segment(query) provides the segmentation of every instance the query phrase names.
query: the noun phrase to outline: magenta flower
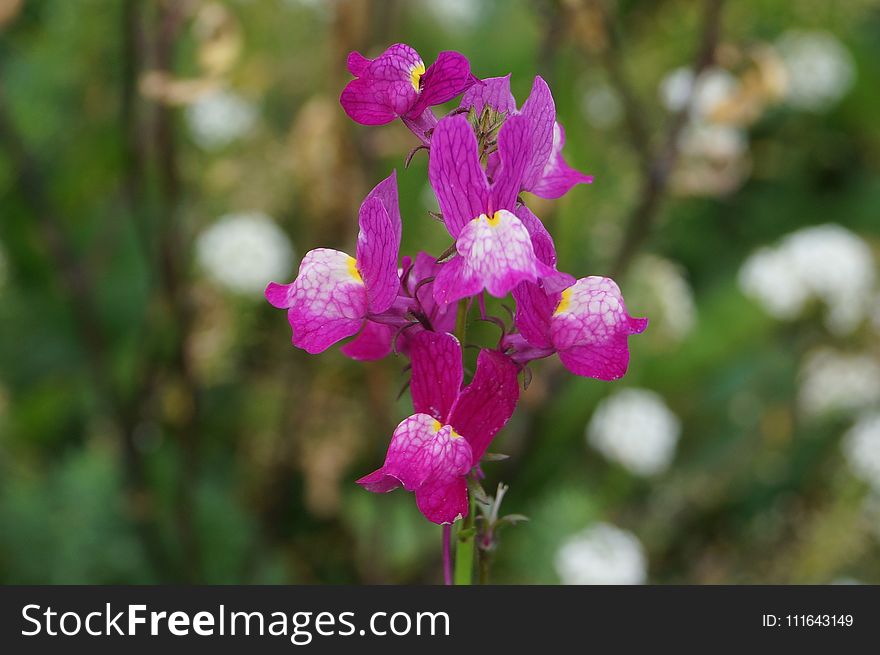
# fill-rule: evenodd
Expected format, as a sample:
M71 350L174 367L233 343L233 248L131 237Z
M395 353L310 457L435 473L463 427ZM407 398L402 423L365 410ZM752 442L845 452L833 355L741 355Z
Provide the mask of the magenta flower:
M312 354L321 352L333 344L358 332L367 317L376 317L389 310L397 297L399 286L397 263L401 234L401 221L398 206L396 174L392 174L372 190L359 209L359 231L356 258L336 250L321 248L308 252L301 262L297 279L286 285L270 282L264 294L273 306L288 310L288 319L293 332L292 343Z
M624 376L629 363L628 336L643 332L649 321L645 318L632 318L627 312L620 290L615 282L608 278L592 276L579 279L574 285L559 293L548 293L534 284L521 284L513 293L517 303L516 325L520 333L506 337L505 345L514 349L513 359L521 363L558 353L563 364L571 373L606 380L614 380Z
M490 184L482 168L475 135L465 116L457 115L442 119L434 130L429 161L429 178L438 200L444 223L455 240L455 254L438 273L434 285L434 296L438 303L445 305L486 290L493 296L503 297L522 281L537 282L543 277L556 275L556 271L536 257L530 231L518 215L517 197L531 152L529 137L530 123L526 117L514 116L506 120L498 135L499 169Z
M432 113L422 116L430 106L444 103L459 95L478 80L471 74L468 60L460 53L449 51L440 52L436 61L426 69L418 53L410 45L396 44L391 46L375 59L371 60L354 51L348 56L348 69L356 78L347 84L340 97L341 106L354 121L366 125L381 125L400 117L418 134L422 135L437 122Z
M468 504L466 476L480 460L493 437L510 418L518 400L517 367L508 357L496 351L482 350L479 355L476 372L470 384L461 390L463 375L461 346L455 337L447 333L423 331L412 338L410 348L412 363L411 391L415 413L400 423L395 430L382 467L357 481L368 491L386 493L400 486L415 493L417 506L426 518L437 524L451 523L468 514Z
M540 76L535 77L531 92L521 109L517 110L515 101L510 91L510 75L482 80L482 84L472 86L464 95L461 102L461 108L473 108L478 116L488 107L507 116L520 115L527 118L530 126L529 135L531 154L522 179L521 190L528 191L547 199L559 198L575 185L581 183L591 183L593 178L570 167L561 154L565 141L565 130L556 120L555 104L548 86ZM487 167L491 174L497 165L494 156L490 156Z

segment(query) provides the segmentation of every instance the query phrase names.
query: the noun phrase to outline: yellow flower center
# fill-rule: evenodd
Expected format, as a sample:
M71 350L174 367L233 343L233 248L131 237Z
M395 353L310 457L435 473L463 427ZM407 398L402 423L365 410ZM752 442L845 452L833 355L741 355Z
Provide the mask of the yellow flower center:
M413 86L416 91L420 91L420 83L421 77L425 74L426 70L424 63L420 62L414 66L411 70L411 82Z
M363 283L363 280L357 268L356 262L355 258L349 256L347 262L349 275L353 278L356 282Z
M496 211L491 217L486 214L481 214L480 218L485 218L489 226L494 228L498 226L500 222L501 218L500 211Z
M432 428L435 433L439 432L444 426L438 421L434 420ZM461 438L461 435L457 433L454 429L450 429L450 438L452 439Z
M570 288L564 290L561 294L561 299L554 312L554 316L566 311L569 306L571 301L572 292Z

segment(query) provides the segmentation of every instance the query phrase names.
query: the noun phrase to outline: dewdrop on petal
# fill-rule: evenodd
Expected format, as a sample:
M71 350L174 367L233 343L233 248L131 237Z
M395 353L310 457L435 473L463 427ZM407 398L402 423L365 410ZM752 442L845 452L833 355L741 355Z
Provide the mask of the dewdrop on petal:
M671 412L661 397L654 392L642 389L629 388L617 392L606 398L600 403L587 426L586 435L589 444L610 460L618 463L637 475L650 476L666 470L672 461L681 430L681 423L677 416Z
M831 33L823 31L812 31L790 30L777 39L776 47L782 59L787 76L786 102L793 107L809 111L820 112L827 110L840 100L852 87L856 76L855 64L851 55L842 43Z
M185 109L185 119L193 140L204 150L218 150L247 135L255 126L258 114L257 108L253 103L236 93L226 90L216 90L201 97Z
M861 415L843 438L842 447L844 455L850 467L855 475L870 485L876 491L880 491L880 411L875 411Z
M597 523L566 539L557 553L555 560L555 568L562 583L572 585L636 585L645 583L647 575L647 562L642 544L632 533L607 523Z
M798 406L803 415L810 417L836 412L855 411L880 402L880 363L863 353L843 353L828 349L822 349L809 354L805 359L800 374L800 385L798 393Z
M224 215L198 236L196 242L196 255L199 266L210 278L231 291L245 295L261 296L267 280L286 277L292 272L294 255L292 246L286 234L265 214L258 212Z

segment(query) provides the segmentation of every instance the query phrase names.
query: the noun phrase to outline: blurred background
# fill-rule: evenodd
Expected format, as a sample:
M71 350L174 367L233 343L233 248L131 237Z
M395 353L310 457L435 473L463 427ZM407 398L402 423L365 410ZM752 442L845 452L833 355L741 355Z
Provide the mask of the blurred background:
M429 65L440 49L460 50L480 78L512 73L513 92L522 103L536 73L548 79L567 135L566 158L596 179L555 202L526 199L555 235L561 268L577 275L614 275L633 315L651 317L648 332L633 339L629 375L612 384L569 376L555 358L537 363L518 411L491 448L512 458L485 466L487 490L509 483L503 509L532 519L501 531L491 579L503 583L880 583L880 122L880 3L866 0L650 0L173 0L0 0L0 580L4 583L439 583L441 530L419 515L409 493L367 494L353 481L380 464L393 426L410 412L401 358L361 365L334 349L313 358L290 346L286 317L261 298L267 280L291 281L304 252L323 245L354 252L357 207L366 192L395 167L399 174L405 252L444 250L448 236L426 213L435 208L422 152L402 169L414 139L400 123L371 129L350 123L338 105L350 49L375 57L391 42L410 42Z

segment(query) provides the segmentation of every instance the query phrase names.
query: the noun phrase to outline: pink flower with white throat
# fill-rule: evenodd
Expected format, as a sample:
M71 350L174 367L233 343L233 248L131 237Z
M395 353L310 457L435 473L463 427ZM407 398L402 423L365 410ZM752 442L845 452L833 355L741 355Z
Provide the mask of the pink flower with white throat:
M462 389L463 374L461 348L457 339L450 334L424 331L415 336L411 341L412 376L410 385L415 413L400 423L395 430L382 467L357 481L368 491L384 494L401 486L415 493L417 506L426 518L437 524L451 523L468 514L468 502L466 476L479 461L494 436L510 418L518 400L517 367L508 357L496 351L482 350L478 358L477 368L471 383Z

